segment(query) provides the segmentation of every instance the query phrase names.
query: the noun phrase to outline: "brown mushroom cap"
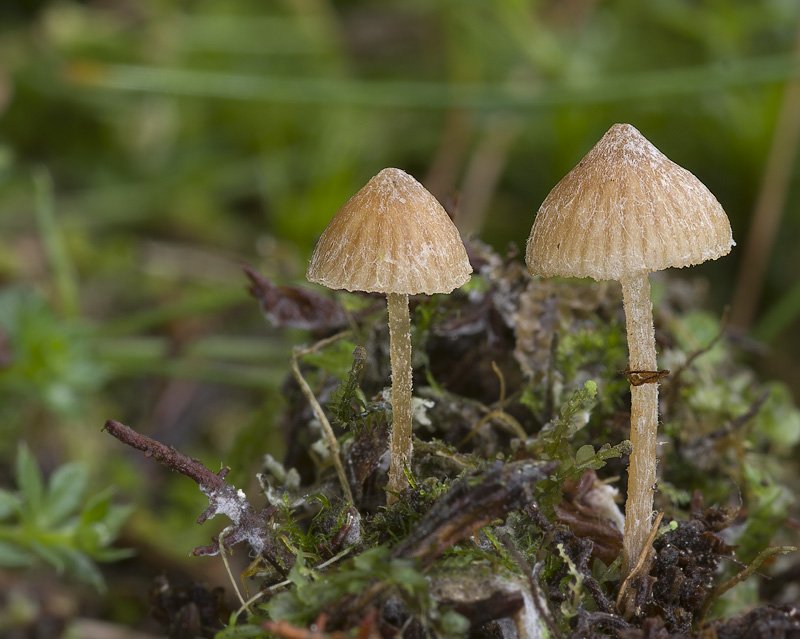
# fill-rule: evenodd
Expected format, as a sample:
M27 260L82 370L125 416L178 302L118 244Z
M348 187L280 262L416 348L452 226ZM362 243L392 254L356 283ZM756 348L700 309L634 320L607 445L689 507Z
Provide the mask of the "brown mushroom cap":
M526 261L531 274L546 276L591 277L597 280L618 280L632 273L693 265L727 254L734 244L729 221L718 201L694 175L671 161L629 124L615 124L572 170L554 187L540 207L527 244Z
M330 288L374 292L409 294L448 293L469 281L472 270L459 232L439 202L415 179L403 171L395 168L387 168L374 177L339 209L318 241L307 271L307 279Z

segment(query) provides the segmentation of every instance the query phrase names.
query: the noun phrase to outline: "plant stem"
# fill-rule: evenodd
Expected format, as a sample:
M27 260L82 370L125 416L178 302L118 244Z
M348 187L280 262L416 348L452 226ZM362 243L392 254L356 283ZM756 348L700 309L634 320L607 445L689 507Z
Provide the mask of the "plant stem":
M408 484L404 471L404 464L410 464L412 453L412 372L411 359L410 316L408 304L408 295L397 293L387 293L387 302L389 319L391 374L392 384L391 388L392 420L389 479L387 489L389 491L387 499L389 504L396 500L393 494L401 492Z
M733 297L732 324L746 330L750 328L757 311L765 279L766 268L774 254L773 249L791 185L800 138L800 80L796 76L787 80L780 106L755 205L744 246L744 251ZM796 34L794 50L795 65L800 68L800 29Z
M656 456L658 413L658 383L646 383L638 386L631 385L631 437L632 451L629 462L625 528L623 546L622 578L627 576L635 564L647 539L652 524L653 490L656 478ZM650 286L647 272L641 272L621 279L629 353L629 371L657 371L657 366Z
M707 595L703 603L697 619L697 625L699 628L703 624L712 604L721 596L730 589L749 578L761 565L764 561L778 554L784 554L796 551L798 548L791 546L781 546L779 547L769 547L760 552L752 562L744 569L710 591Z
M316 417L319 422L330 451L331 459L333 463L345 498L349 504L355 503L342 462L340 449L334 432L323 410L301 372L298 365L298 359L300 352L296 350L293 354L291 361L292 372L302 392L309 402ZM336 334L336 339L340 338L342 334Z

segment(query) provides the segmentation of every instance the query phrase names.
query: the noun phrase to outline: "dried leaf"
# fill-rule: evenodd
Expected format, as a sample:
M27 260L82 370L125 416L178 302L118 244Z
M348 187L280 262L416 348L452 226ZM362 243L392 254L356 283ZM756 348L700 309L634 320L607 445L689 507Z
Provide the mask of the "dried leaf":
M293 328L311 330L327 329L332 330L348 324L346 314L340 306L329 298L304 288L277 285L261 275L253 268L243 264L242 268L252 283L248 290L258 300L263 313L273 326L280 328Z

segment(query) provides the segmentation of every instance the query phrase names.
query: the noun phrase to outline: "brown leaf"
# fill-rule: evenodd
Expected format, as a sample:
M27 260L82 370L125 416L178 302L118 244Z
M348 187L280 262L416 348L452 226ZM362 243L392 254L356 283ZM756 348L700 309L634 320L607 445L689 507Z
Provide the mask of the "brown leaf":
M294 328L310 330L336 329L348 324L345 312L338 304L327 297L306 289L298 287L277 285L272 282L247 265L242 265L243 270L252 283L248 290L258 300L263 313L273 326L280 328Z

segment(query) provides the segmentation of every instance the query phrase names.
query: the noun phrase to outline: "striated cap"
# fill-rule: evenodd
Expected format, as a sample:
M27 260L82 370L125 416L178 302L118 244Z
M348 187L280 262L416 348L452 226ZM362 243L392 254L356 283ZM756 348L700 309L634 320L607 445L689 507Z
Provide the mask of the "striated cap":
M307 271L307 279L330 288L374 292L410 294L448 293L469 281L472 270L459 232L439 202L415 179L403 171L395 168L387 168L374 177L339 209L318 241Z
M727 254L734 244L728 218L718 201L694 175L671 161L629 124L615 124L572 170L553 188L540 207L527 244L526 261L530 274L546 276L591 277L597 280L619 280L633 273L694 265Z

